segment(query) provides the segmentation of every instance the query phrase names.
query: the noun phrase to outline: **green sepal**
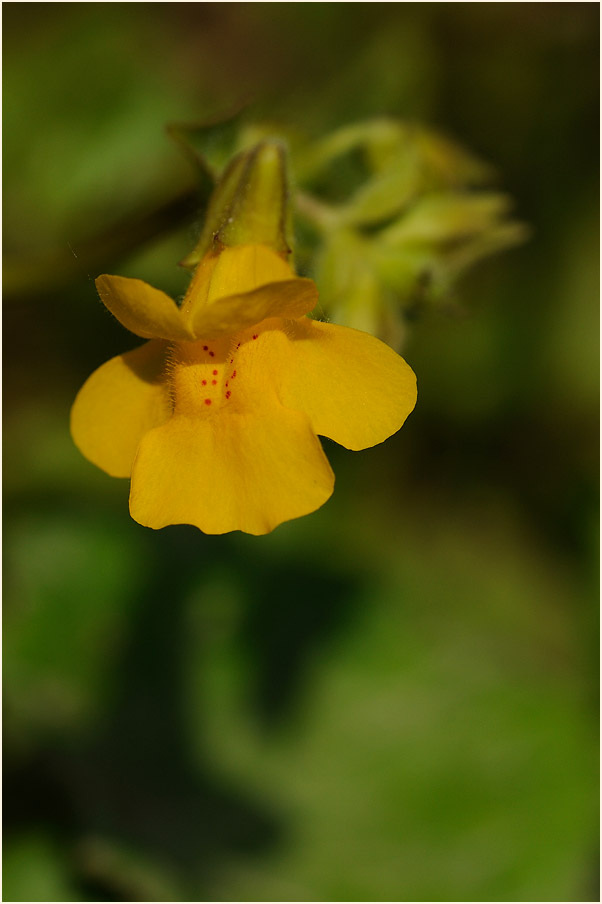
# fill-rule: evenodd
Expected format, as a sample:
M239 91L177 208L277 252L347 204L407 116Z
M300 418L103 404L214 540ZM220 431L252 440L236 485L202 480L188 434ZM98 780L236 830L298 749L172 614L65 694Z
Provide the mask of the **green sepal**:
M230 163L217 184L209 203L204 228L196 248L180 263L187 267L194 267L214 247L247 244L264 244L282 254L288 254L291 250L287 239L288 215L288 187L285 149L278 141L263 141L251 149L240 153Z

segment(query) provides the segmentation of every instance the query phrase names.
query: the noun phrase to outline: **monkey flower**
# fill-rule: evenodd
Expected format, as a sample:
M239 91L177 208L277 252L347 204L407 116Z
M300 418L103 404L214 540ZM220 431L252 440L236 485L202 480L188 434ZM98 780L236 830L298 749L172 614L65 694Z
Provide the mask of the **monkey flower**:
M334 475L317 436L325 436L354 451L380 444L400 428L416 402L416 379L411 369L386 343L357 330L310 319L305 315L317 305L317 288L311 280L297 277L288 262L288 252L254 225L214 239L197 264L189 289L180 307L167 295L138 279L102 275L96 282L101 301L130 332L148 340L143 346L109 360L91 375L77 395L71 414L71 432L76 445L89 460L114 477L131 477L130 513L138 523L156 529L173 524L188 523L211 535L237 530L256 535L266 534L283 522L316 511L333 493ZM265 144L251 164L270 170L279 154ZM244 196L243 213L254 196ZM261 241L248 241L255 231Z

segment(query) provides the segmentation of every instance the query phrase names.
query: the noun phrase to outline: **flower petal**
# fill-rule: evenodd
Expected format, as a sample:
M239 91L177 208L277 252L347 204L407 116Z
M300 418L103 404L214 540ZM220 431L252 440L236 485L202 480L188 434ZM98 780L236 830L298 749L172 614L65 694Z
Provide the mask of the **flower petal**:
M299 278L265 285L244 294L222 297L214 303L196 311L192 320L192 328L197 338L212 339L236 333L265 319L275 317L298 318L314 308L318 300L317 290L312 280Z
M302 316L314 308L318 300L317 288L312 280L296 277L286 260L270 248L262 245L242 245L223 249L216 258L207 257L200 265L183 304L183 315L189 317L189 328L197 338L213 339L223 335L230 335L267 318L279 316L294 319Z
M226 296L246 293L266 284L293 279L295 275L288 261L281 255L268 246L259 244L247 244L223 248L219 253L210 274L210 283L207 301L210 304Z
M142 441L133 467L130 503L131 516L141 524L157 529L170 524L191 523L209 535L239 530L256 535L268 533L282 522L313 512L329 498L333 490L334 476L318 440L304 414L282 408L274 398L273 405L263 405L255 411L245 408L220 409L206 418L175 416L162 426L148 433Z
M175 302L163 292L150 286L142 280L105 274L96 279L96 286L101 300L127 330L144 338L160 338L175 341L190 340L194 338Z
M293 323L286 323L287 345L283 347L280 331L274 330L263 335L280 359L281 378L279 394L284 406L300 410L307 414L316 433L330 438L349 449L356 450L367 448L382 442L398 430L415 406L417 396L415 375L405 361L383 342L366 333L354 329L304 318Z
M71 431L74 442L86 458L111 475L117 477L129 477L137 448L143 435L170 417L172 406L166 387L161 380L165 365L166 343L159 339L145 344L139 348L109 360L90 376L78 394L71 411Z

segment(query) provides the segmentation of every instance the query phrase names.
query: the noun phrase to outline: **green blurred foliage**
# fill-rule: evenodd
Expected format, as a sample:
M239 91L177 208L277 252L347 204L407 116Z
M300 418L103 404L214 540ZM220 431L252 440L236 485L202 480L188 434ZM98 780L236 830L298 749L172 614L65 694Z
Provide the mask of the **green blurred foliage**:
M447 305L457 279L483 258L521 243L529 236L525 225L510 219L511 198L492 189L493 170L451 140L430 129L388 117L348 125L307 146L293 147L292 161L300 191L292 198L297 214L315 234L314 247L303 241L298 256L320 286L320 314L335 322L372 333L399 350L405 345L407 319L415 316L424 305Z
M591 900L596 898L596 707L598 512L598 9L592 4L50 4L5 5L5 109L5 900ZM84 378L105 359L137 345L97 301L92 280L102 270L140 277L178 296L189 278L177 265L199 237L198 174L164 131L168 122L207 122L251 101L247 122L278 122L290 138L330 134L359 120L389 117L446 133L495 166L533 236L526 245L482 263L461 281L446 310L428 311L408 327L404 354L418 375L419 405L401 432L384 445L355 455L325 442L338 480L334 497L322 510L260 539L239 535L209 538L186 526L150 532L129 521L127 482L112 480L81 459L67 435L69 407ZM225 131L210 152L212 166L222 166L230 135Z

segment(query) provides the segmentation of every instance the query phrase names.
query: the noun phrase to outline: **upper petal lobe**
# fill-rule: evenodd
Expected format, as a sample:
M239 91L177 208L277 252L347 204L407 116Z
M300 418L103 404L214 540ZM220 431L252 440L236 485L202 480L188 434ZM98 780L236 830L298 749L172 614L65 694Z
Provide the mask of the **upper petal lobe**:
M161 338L176 341L192 340L194 337L174 301L166 294L141 280L105 274L97 278L96 284L99 295L104 304L125 327L133 333L144 338Z

